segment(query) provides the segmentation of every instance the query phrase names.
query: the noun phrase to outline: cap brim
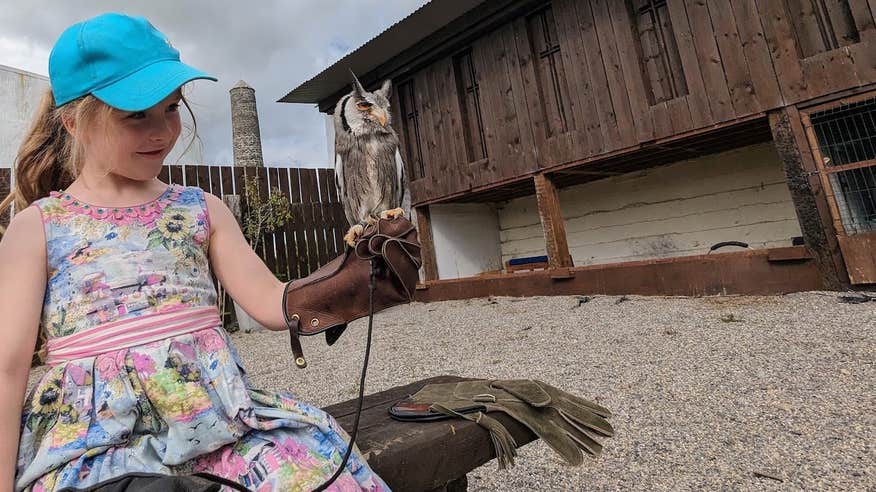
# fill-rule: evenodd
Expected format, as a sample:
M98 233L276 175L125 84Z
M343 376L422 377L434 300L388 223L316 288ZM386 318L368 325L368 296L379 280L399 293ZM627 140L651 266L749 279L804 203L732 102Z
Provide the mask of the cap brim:
M183 84L196 79L205 79L215 81L219 79L176 60L164 60L149 65L112 84L92 92L93 95L110 106L123 111L143 111L157 104L167 97Z

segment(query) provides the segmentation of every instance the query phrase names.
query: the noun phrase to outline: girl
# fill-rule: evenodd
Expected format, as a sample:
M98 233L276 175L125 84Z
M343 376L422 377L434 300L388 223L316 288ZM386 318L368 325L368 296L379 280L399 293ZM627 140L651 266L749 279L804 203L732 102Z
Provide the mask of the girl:
M214 196L197 188L163 184L156 177L180 133L181 86L194 79L217 79L180 62L178 51L143 18L107 13L67 28L54 46L49 61L51 88L17 157L14 199L18 210L0 245L0 385L9 392L0 405L0 489L54 490L72 486L85 487L132 471L175 475L205 471L238 482L253 490L309 490L324 482L336 469L347 446L346 435L329 414L286 395L252 390L234 348L220 323L210 269L245 310L269 329L286 329L281 306L284 287L248 246L231 212ZM331 486L338 490L386 490L386 485L355 452L341 477ZM48 371L21 405L38 330L45 334Z

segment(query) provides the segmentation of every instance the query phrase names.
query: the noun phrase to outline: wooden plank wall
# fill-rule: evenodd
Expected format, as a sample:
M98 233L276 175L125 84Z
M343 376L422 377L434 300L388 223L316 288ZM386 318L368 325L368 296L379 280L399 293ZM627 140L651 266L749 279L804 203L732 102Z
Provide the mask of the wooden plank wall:
M186 165L170 165L164 167L159 178L166 182L198 187L219 197L230 194L241 194L241 207L245 212L247 204L243 200L243 180L246 175L258 177L260 198L267 198L269 189L278 189L289 198L292 207L293 217L282 229L271 234L265 234L262 247L257 252L272 272L282 279L300 278L307 275L343 252L344 248L342 237L348 228L334 182L333 171L328 169L282 168L247 168L226 166Z
M11 168L0 168L0 200L4 199L10 192L11 174ZM4 213L0 214L0 226L7 227L10 219L10 211L8 210Z
M876 29L873 0L847 0L861 41L804 57L800 39L800 23L815 22L812 16L793 19L785 2L776 0L668 0L667 8L688 94L654 104L649 101L647 71L640 63L633 16L624 0L555 0L549 3L560 50L558 72L568 99L565 103L566 123L565 132L551 131L553 113L546 109L528 19L529 12L462 46L458 50L471 49L478 83L488 158L467 163L460 100L453 61L455 51L396 81L413 77L426 176L410 183L413 204L532 174L543 170L717 124L729 122L840 91L876 83ZM398 123L395 130L403 134L405 125ZM399 107L395 96L392 105Z

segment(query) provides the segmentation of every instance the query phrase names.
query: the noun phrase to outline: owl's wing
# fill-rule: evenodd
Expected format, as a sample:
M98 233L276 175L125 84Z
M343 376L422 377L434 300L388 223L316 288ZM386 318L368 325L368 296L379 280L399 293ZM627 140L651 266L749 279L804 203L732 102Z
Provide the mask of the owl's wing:
M336 152L335 165L335 173L336 187L337 185L339 199L343 207L344 212L349 224L353 225L356 221L353 216L351 206L352 206L350 197L345 194L344 184L343 161L340 154Z
M399 189L398 201L399 207L403 208L408 217L410 217L410 208L408 192L406 185L405 167L399 149L396 147L395 157L396 169L398 181L398 191Z
M343 186L344 185L343 172L343 164L341 156L339 153L336 153L335 164L335 169L334 167L336 184L339 196L342 201L346 200L345 199L345 194Z

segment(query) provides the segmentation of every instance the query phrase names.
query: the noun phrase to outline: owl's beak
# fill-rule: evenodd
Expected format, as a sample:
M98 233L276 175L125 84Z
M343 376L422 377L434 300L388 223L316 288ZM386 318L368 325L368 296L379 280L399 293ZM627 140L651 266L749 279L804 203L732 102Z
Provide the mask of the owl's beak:
M372 108L371 114L375 116L382 127L385 127L387 122L387 116L386 112L382 109L378 108Z

